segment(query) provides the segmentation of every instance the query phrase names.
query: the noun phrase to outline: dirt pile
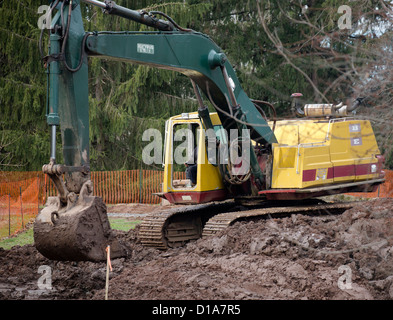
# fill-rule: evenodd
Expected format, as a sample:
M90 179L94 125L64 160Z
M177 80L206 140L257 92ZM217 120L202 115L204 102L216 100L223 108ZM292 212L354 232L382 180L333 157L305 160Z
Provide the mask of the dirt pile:
M278 219L270 218L236 223L224 232L189 244L184 247L161 252L140 246L137 237L137 230L120 234L131 245L132 253L129 257L113 260L109 291L109 299L393 299L393 199L379 199L360 204L340 215L305 216L300 214ZM0 249L0 299L104 299L106 263L49 261L37 252L33 246L13 247L7 251ZM50 266L52 290L40 289L37 284L44 273L39 273L40 266Z

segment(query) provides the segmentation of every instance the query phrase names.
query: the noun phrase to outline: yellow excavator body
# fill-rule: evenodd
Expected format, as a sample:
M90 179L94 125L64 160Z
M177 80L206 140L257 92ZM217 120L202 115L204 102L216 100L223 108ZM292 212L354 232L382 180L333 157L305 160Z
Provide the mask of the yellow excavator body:
M279 143L273 145L273 158L272 189L289 188L305 188L337 183L346 183L379 178L381 170L380 152L369 120L359 120L344 118L342 119L320 120L286 120L277 122L275 132Z
M370 191L382 181L383 175L382 167L383 161L370 121L351 118L341 118L325 119L318 118L314 119L298 119L269 122L269 126L273 129L279 143L272 144L271 172L266 172L270 187L258 193L274 200L287 199L302 199L320 195L331 194L348 191ZM196 112L172 117L168 120L166 128L165 153L165 163L163 187L163 196L172 203L199 203L225 199L231 196L226 190L219 168L209 162L205 143L198 143L206 140L206 134L201 121ZM178 178L179 174L175 169L182 167L173 163L175 149L174 140L176 126L185 128L196 127L196 144L198 149L197 174L197 184L191 184L190 180ZM222 128L220 121L216 113L210 113L214 128Z

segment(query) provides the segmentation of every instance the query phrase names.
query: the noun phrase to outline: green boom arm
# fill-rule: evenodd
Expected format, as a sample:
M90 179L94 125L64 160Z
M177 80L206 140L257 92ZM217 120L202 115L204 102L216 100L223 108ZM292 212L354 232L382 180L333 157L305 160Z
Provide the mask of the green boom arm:
M89 163L89 129L87 76L88 78L87 56L106 58L180 72L193 80L214 106L224 127L228 130L233 129L250 128L251 138L262 143L276 143L274 134L252 102L242 89L234 70L219 47L208 36L189 30L177 30L172 24L162 20L155 20L150 16L118 6L112 2L85 1L106 8L107 13L113 13L143 23L154 26L162 30L155 32L101 32L85 33L78 0L60 6L61 1L54 0L60 9L52 23L50 54L47 59L49 65L50 85L48 124L55 128L60 125L62 136L65 165L62 170L68 173L72 179L67 180L67 190L74 184L73 191L77 193L79 188L88 178L88 173L83 172ZM251 170L256 178L262 178L262 174L256 160L255 154L251 154ZM55 156L52 136L52 162ZM79 175L79 179L74 175Z

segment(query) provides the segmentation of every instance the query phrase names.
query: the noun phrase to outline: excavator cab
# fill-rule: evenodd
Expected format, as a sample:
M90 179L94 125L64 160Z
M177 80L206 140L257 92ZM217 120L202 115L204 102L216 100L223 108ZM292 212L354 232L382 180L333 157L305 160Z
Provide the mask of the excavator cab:
M192 113L184 113L180 115L172 117L167 121L164 145L164 170L163 193L160 195L173 204L193 204L223 200L227 198L227 192L223 183L223 180L215 159L209 159L209 155L215 154L215 150L209 150L206 132L200 119L197 112ZM217 131L222 128L216 112L210 116Z

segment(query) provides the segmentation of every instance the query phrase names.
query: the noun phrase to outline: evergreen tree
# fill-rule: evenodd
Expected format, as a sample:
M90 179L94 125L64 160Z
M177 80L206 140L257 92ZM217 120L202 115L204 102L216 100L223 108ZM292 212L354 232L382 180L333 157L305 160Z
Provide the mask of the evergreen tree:
M38 46L38 40L40 32L37 26L38 15L37 10L42 1L34 0L19 0L17 1L0 1L0 8L0 170L39 170L41 165L47 160L49 149L49 137L45 117L46 83L45 71L42 66Z

